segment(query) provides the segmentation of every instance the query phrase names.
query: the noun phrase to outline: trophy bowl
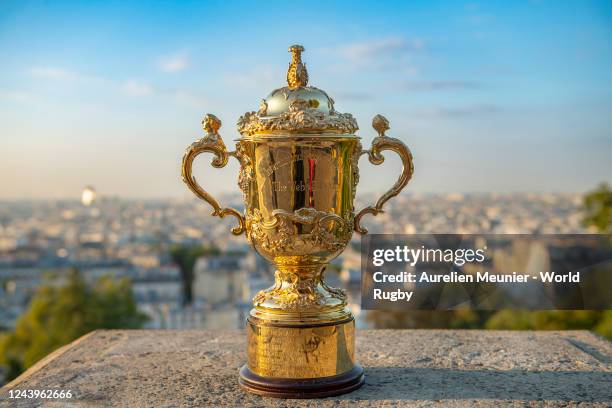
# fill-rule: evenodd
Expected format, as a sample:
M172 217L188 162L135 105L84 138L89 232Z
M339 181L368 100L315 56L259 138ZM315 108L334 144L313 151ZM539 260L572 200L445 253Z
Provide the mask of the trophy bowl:
M221 122L216 116L207 113L202 123L206 135L188 147L183 158L182 178L193 193L211 205L215 216L235 216L239 223L231 231L238 236L244 232L253 248L276 268L274 285L256 294L247 323L247 363L240 371L239 383L247 390L262 395L277 397L306 398L330 396L349 392L364 384L363 370L355 361L355 321L348 308L345 291L327 286L323 279L326 266L345 249L355 231L364 235L368 231L359 224L364 214L380 214L385 202L399 193L411 178L413 171L412 154L400 140L385 136L390 124L382 115L376 115L372 124L378 134L369 150L364 150L356 133L358 124L351 114L336 112L333 100L324 91L307 85L308 74L301 58L302 46L294 45L289 48L292 58L287 75L288 86L274 90L261 104L258 111L245 113L237 123L242 137L236 141L236 151L228 152L219 133ZM224 208L198 184L192 174L192 163L203 152L213 153L212 167L224 167L232 156L240 162L238 184L243 194L245 206L244 214L232 208ZM356 213L353 205L359 178L359 158L366 153L371 163L382 164L384 149L396 152L402 160L403 168L396 184L374 204Z

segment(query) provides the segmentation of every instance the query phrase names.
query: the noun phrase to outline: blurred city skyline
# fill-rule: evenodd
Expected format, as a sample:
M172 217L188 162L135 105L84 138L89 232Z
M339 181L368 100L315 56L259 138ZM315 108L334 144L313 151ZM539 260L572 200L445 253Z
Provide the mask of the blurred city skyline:
M256 293L273 283L273 266L255 254L246 238L228 233L234 220L213 218L208 207L195 200L148 201L108 199L90 202L85 190L83 201L56 201L0 202L0 329L14 327L19 317L24 314L37 289L53 277L65 277L75 267L91 285L101 277L129 278L138 308L151 318L147 328L241 328ZM583 224L582 196L569 193L544 194L476 194L465 196L454 194L418 194L397 197L389 202L384 212L375 217L365 217L364 222L371 234L418 234L438 233L481 234L574 234L594 231ZM348 289L349 306L358 319L358 327L367 327L359 302L361 272L360 237L355 233L350 244L333 262L326 280L331 286ZM183 275L180 249L187 250L203 250L194 259L193 283ZM188 280L192 285L192 304L188 306L183 286ZM229 205L239 207L242 196L222 197ZM362 194L364 202L374 202L373 194Z
M369 123L375 114L382 113L392 122L389 134L408 143L415 156L415 177L407 189L411 192L557 192L584 192L604 181L612 182L611 136L612 118L612 5L608 2L531 1L527 2L393 2L383 3L310 2L305 5L213 2L200 3L90 2L4 2L0 8L0 136L0 199L79 198L83 187L92 184L101 195L134 198L179 198L191 195L180 180L180 159L186 146L203 135L199 122L206 111L218 115L224 123L220 131L228 147L238 135L234 123L244 112L257 109L260 99L284 84L290 44L303 43L312 86L323 88L335 99L337 110L355 114L366 147L374 135ZM208 166L209 158L201 157L195 168L197 178L214 193L236 191L237 163L221 171ZM389 152L386 166L374 167L362 159L360 193L385 189L377 180L390 180L398 173L399 161Z

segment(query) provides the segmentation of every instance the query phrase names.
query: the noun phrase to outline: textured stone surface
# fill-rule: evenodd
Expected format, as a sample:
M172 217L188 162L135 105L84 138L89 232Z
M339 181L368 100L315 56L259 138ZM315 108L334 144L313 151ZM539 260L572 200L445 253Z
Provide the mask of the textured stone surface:
M268 406L288 407L313 406L353 407L362 406L431 406L442 402L449 406L568 406L612 406L611 343L591 333L582 331L546 332L522 332L431 330L372 330L357 332L358 358L366 370L366 383L360 390L348 395L320 400L274 400L244 393L237 384L237 371L245 359L245 334L241 332L199 331L97 331L61 349L0 390L0 406L89 407L109 406L126 407L169 407L218 406L253 407ZM50 389L72 390L74 397L70 401L8 400L8 389Z

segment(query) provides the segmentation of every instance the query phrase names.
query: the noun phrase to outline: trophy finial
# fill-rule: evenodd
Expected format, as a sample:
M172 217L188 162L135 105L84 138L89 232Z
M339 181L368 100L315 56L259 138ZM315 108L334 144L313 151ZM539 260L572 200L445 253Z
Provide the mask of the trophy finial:
M384 137L385 136L385 132L390 129L389 122L385 117L379 114L378 114L373 118L372 125L375 130L376 130L380 137Z
M217 135L218 131L221 126L221 120L214 115L212 114L206 114L203 119L202 122L202 126L206 134L212 134Z
M305 64L302 63L301 57L301 53L305 50L303 46L295 44L289 47L289 50L292 54L292 60L289 66L287 74L287 82L290 89L295 89L301 87L306 86L308 82L308 75Z

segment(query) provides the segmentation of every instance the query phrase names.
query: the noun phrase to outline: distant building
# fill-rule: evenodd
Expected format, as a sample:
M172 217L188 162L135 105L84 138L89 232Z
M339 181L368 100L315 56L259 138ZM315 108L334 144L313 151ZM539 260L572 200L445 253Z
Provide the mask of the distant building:
M193 292L194 298L211 305L216 305L224 303L233 303L243 300L249 296L247 265L247 257L244 255L220 255L218 256L212 256L202 257L197 260L194 269L194 273Z
M86 186L83 190L81 196L81 201L83 205L88 206L92 205L95 201L96 197L96 193L95 189L91 186Z

